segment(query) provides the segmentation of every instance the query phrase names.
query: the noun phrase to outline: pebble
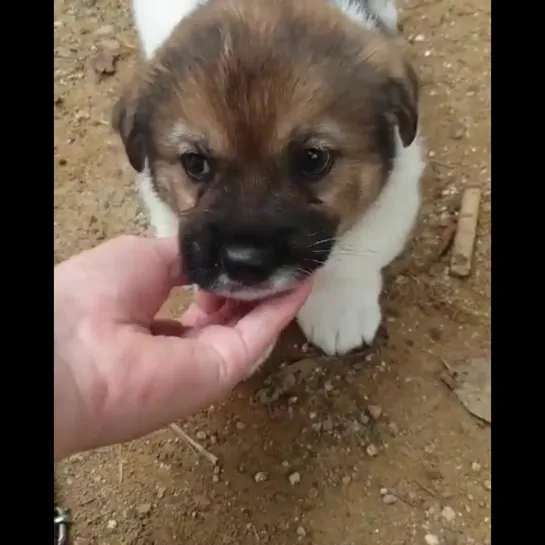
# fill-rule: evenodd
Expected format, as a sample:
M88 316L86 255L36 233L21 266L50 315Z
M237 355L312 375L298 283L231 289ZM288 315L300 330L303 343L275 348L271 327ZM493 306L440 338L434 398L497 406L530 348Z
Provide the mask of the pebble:
M459 140L463 138L466 133L466 129L465 127L462 123L456 122L451 126L450 133L450 137L455 140Z
M210 436L210 440L209 438L211 444L213 445L217 444L217 437L214 435Z
M382 413L382 409L380 406L374 405L369 405L368 407L368 411L370 415L374 420L378 420L381 417Z
M218 483L220 479L221 478L217 475L213 475L212 477L212 481L215 483Z
M390 433L394 436L395 436L399 433L399 429L397 425L393 422L390 422L388 425L388 429Z
M238 421L236 424L236 428L241 431L245 429L246 427L246 425L242 422Z
M151 507L152 507L150 503L146 503L139 505L136 509L137 513L140 515L147 515L151 511Z
M481 465L479 463L475 462L474 461L471 465L471 467L472 471L477 472L479 472L481 469Z
M306 535L306 531L303 526L298 526L296 531L298 536L301 537L305 537Z
M258 472L254 475L254 480L256 483L260 483L266 481L268 478L268 476L266 472L262 471Z
M158 499L163 499L165 495L166 491L166 487L157 487L156 494Z
M414 41L417 42L423 42L425 39L424 35L420 34L419 34L415 36Z
M206 439L207 435L205 431L201 430L199 430L196 434L196 439L198 440L202 440Z
M367 446L366 451L368 455L373 457L378 455L378 451L377 447L373 444L371 444Z
M95 35L100 36L105 36L113 34L115 29L112 25L105 25L101 27L95 32Z
M391 494L385 494L382 499L385 504L389 505L393 504L397 502L397 498L395 495Z
M333 425L333 421L332 419L328 417L322 422L322 426L323 430L327 432L332 430L334 426Z
M351 481L351 477L347 475L342 477L342 482L344 485L348 485Z
M428 545L439 545L439 540L437 536L432 534L426 534L424 538L425 543Z
M489 491L491 490L491 480L485 480L483 484L484 488Z
M293 472L295 473L291 473L288 477L288 479L291 485L294 486L300 483L301 479L301 477L299 472Z
M446 520L448 522L452 522L456 518L456 514L454 510L450 506L446 506L442 509L441 514L442 518Z
M115 529L117 527L117 523L116 521L112 519L113 520L108 520L107 524L107 528L111 530Z

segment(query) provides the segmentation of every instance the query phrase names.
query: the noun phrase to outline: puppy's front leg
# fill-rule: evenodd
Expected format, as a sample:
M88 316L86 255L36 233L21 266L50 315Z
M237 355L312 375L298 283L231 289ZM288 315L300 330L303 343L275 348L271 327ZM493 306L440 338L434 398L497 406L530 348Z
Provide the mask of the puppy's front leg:
M298 315L298 322L308 341L315 345L328 355L344 355L366 343L370 345L374 339L382 319L379 298L382 286L382 272L375 262L344 256L342 260L333 260L318 272L312 293Z

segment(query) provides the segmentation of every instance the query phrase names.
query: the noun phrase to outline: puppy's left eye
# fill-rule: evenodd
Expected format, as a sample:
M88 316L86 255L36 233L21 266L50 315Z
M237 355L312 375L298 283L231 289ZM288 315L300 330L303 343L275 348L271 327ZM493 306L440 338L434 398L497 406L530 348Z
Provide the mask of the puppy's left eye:
M202 182L211 180L214 174L211 161L206 156L195 153L187 153L182 155L180 159L182 165L189 177L196 181Z
M300 149L294 153L292 157L292 169L293 173L296 177L304 179L317 180L328 174L331 169L333 161L331 153L327 150L315 147Z

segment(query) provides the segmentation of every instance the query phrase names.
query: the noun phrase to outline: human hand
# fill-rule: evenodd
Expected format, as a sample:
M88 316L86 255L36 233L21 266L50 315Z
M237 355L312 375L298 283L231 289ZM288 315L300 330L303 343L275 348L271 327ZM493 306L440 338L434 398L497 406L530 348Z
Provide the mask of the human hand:
M293 292L251 306L221 300L199 292L195 301L179 321L156 319L156 315L174 287L185 284L180 272L177 241L173 239L157 239L123 236L80 254L56 266L54 270L55 422L55 460L77 451L134 439L208 406L226 396L238 383L249 375L261 355L291 320L307 298L311 287L308 280Z

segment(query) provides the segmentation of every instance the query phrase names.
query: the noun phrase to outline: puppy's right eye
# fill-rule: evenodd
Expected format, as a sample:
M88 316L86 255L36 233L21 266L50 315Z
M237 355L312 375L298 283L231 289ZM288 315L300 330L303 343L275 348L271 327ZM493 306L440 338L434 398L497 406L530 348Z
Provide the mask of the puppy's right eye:
M201 182L210 181L214 174L211 161L204 155L196 153L187 153L182 155L180 159L182 166L189 177L195 181Z

